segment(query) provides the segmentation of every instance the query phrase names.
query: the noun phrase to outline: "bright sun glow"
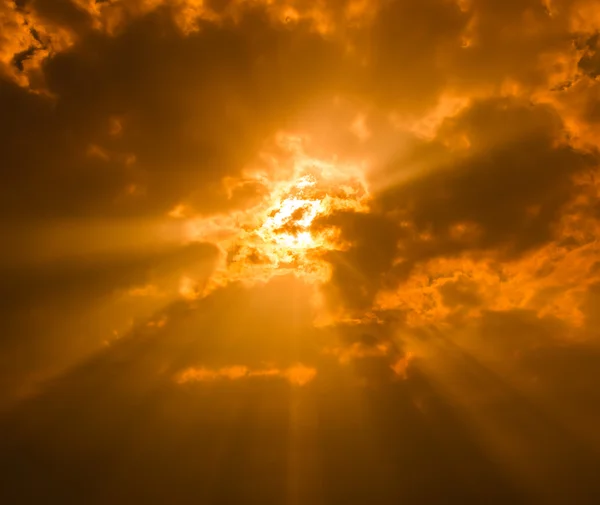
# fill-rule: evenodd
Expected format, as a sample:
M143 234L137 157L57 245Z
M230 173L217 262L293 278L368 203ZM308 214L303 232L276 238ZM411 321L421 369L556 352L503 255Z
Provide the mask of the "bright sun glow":
M326 213L322 200L308 198L305 193L305 188L312 188L316 186L316 180L314 176L304 176L294 186L294 190L292 195L280 202L278 206L272 209L264 223L256 232L265 242L272 241L283 249L302 250L318 247L319 243L310 231L310 226L318 215Z
M331 229L315 226L318 219L340 210L365 211L369 196L363 177L363 171L361 167L311 157L306 154L302 140L296 137L283 135L278 138L277 148L284 150L284 157L280 152L278 157L266 151L261 158L268 160L271 170L266 173L258 171L245 175L245 181L251 180L259 183L265 187L269 196L253 208L223 216L188 220L188 236L189 240L214 242L223 252L223 262L207 290L234 280L246 282L266 281L276 275L291 273L319 281L325 281L329 275L328 265L321 259L323 251L345 247ZM273 174L286 174L276 179Z

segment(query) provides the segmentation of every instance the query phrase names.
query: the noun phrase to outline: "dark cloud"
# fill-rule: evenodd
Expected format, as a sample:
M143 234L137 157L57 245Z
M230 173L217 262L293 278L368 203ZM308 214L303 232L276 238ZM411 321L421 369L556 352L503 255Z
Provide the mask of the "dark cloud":
M248 13L240 24L227 23L220 27L205 23L199 32L185 36L175 24L167 9L160 9L134 21L124 31L113 37L88 30L73 48L46 61L43 72L54 101L2 82L2 107L14 120L1 131L7 169L3 173L3 187L11 189L2 198L5 213L56 215L94 215L166 212L181 200L190 198L201 211L226 208L229 204L220 183L222 177L237 174L257 152L266 137L282 126L295 110L339 82L338 70L344 67L340 49L304 27L291 31L274 28L259 9ZM144 188L145 196L113 203L132 183ZM117 135L109 135L110 118L122 118L122 131ZM90 156L90 145L98 146L100 155ZM31 141L36 149L22 149Z
M92 29L92 18L88 12L75 2L68 0L27 0L24 4L25 9L36 14L46 21L59 26L70 31L74 32L78 35L84 35Z
M553 345L565 336L566 325L551 317L539 318L533 311L523 310L514 310L510 311L485 311L480 319L476 333L482 348L488 349L501 355L514 356L521 352L526 352L544 345Z
M351 246L348 250L328 252L325 258L332 266L331 284L333 300L337 300L353 309L364 309L370 307L377 292L380 288L384 279L384 275L392 269L394 260L397 254L397 247L396 243L401 235L398 225L391 220L387 220L375 215L347 212L339 212L322 219L314 224L317 229L322 228L335 227L341 230L343 240L350 242Z
M200 281L207 278L214 266L216 251L212 245L199 244L190 246L114 256L86 256L0 269L4 280L0 294L0 311L2 335L0 342L2 370L0 377L0 404L14 395L19 388L19 383L29 378L54 372L97 350L103 341L114 338L114 330L120 330L132 318L147 318L157 303L164 304L164 299L137 300L127 293L132 288L156 283L170 298L177 289L180 272L194 273Z
M600 34L596 33L586 41L584 45L586 52L581 58L578 63L579 68L587 75L593 79L594 79L600 75L600 54L598 51L598 45Z
M448 76L443 67L443 51L449 46L459 46L461 33L468 23L469 16L461 12L457 3L433 0L418 3L401 1L389 2L380 10L372 27L372 34L369 40L371 48L369 52L370 70L369 92L386 104L399 107L402 112L410 112L432 106L446 85Z
M114 212L110 203L129 183L126 168L119 163L108 163L97 157L87 157L89 138L81 137L80 124L67 125L62 115L58 113L56 103L46 97L34 94L9 82L0 82L0 99L10 121L2 124L2 140L5 168L2 172L2 195L1 214L4 221L8 219L17 220L29 217L76 216L90 215L103 204L110 214Z
M180 270L182 265L191 268L199 263L205 262L209 265L214 262L218 251L211 245L195 244L190 246L157 251L118 257L102 256L98 258L87 256L80 259L66 259L44 264L11 269L1 274L5 281L0 292L0 297L10 309L23 305L28 306L39 303L59 302L66 298L80 303L83 297L95 298L111 291L148 283L154 278L160 278L166 273ZM206 269L207 274L211 271Z
M482 299L478 292L478 288L477 283L461 277L459 280L445 283L439 289L444 304L450 307L463 306L476 306L482 304Z
M571 179L576 173L594 166L594 158L576 151L565 143L559 118L549 107L532 106L509 98L478 103L442 126L437 142L418 148L435 154L433 158L439 165L426 168L421 175L406 183L383 191L379 198L383 211L399 212L414 224L417 230L431 234L431 240L406 246L416 258L425 257L471 249L496 247L505 248L509 254L518 254L542 244L552 238L552 226L556 221L563 206L573 197L575 189ZM453 238L453 226L476 225L473 235L457 233L458 237ZM402 158L390 171L401 171L405 162ZM460 138L467 142L467 149L460 149ZM439 146L439 141L450 143L450 148Z
M468 87L490 85L500 86L508 79L527 87L546 85L550 74L564 64L555 57L568 52L572 46L573 36L570 32L566 5L556 6L563 15L553 15L542 2L531 0L524 1L510 0L505 2L494 0L484 0L466 3L470 18L470 25L463 33L462 47L450 56L451 66L449 71L460 84ZM554 68L543 59L555 63Z
M0 455L0 503L200 503L403 503L594 504L600 495L595 469L600 461L598 392L600 305L597 250L598 212L598 24L591 2L520 0L333 2L148 1L30 0L0 6L0 223ZM286 204L277 192L309 198L273 233L314 234L306 250L260 237L262 212L276 216ZM318 180L315 189L282 190L278 180L301 169ZM327 187L329 173L357 170L334 187ZM315 198L327 209L306 227ZM364 162L369 196L356 173ZM236 235L213 244L187 242ZM330 267L331 278L319 285L323 266ZM266 170L260 177L245 168Z
M351 306L369 306L381 287L390 287L405 279L415 265L439 257L445 257L484 250L493 251L501 259L515 258L554 239L554 228L566 204L574 198L578 189L572 177L595 167L596 156L576 150L568 145L559 116L550 107L532 105L516 99L503 98L476 102L457 116L444 122L436 138L431 141L412 140L398 159L374 176L375 184L383 188L375 197L370 214L342 213L332 215L318 225L340 228L343 239L353 245L347 250L331 254L328 259L333 267L332 284Z

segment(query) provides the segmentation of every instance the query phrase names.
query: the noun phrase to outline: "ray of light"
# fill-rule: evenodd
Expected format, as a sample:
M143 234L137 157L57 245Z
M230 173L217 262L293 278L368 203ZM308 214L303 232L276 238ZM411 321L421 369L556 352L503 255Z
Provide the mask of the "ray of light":
M497 462L515 486L532 499L541 499L559 502L572 495L575 490L568 485L561 484L564 469L561 461L575 448L586 453L585 443L567 430L552 413L540 407L474 355L457 343L438 332L425 342L416 344L417 352L421 357L419 365L441 396L446 399L469 429L490 458ZM546 484L550 479L555 483L551 492Z

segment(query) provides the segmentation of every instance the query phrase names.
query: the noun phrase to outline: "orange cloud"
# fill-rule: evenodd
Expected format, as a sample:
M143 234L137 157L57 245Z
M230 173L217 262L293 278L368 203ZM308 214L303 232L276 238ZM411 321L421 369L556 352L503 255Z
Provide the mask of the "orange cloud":
M288 381L293 385L300 386L304 386L313 380L317 373L316 369L300 364L284 369L275 368L255 369L250 369L244 366L233 366L216 369L202 368L189 368L183 371L176 376L175 381L179 384L198 382L207 382L226 379L231 380L235 380L251 378L279 378Z
M355 359L370 357L378 357L387 356L392 350L390 345L385 343L380 343L374 346L365 345L359 342L355 342L350 345L339 346L335 347L328 347L323 350L324 354L336 356L341 364L346 364Z
M0 453L19 463L6 468L0 488L6 503L170 502L211 503L362 502L376 490L381 503L471 503L474 496L496 496L499 503L531 503L547 492L552 503L581 503L598 494L594 463L599 440L600 234L600 20L597 0L15 0L0 5L0 205L0 406L3 434ZM58 471L35 472L38 461L55 461Z
M128 294L133 297L158 297L163 295L157 285L150 284L145 285L129 289Z
M338 210L358 210L366 208L369 197L360 167L312 157L306 153L303 140L297 136L286 134L278 134L275 152L264 151L259 157L268 161L267 172L249 168L244 180L254 180L270 188L268 195L256 206L222 215L205 218L201 217L187 219L188 240L215 241L224 252L223 265L211 281L216 286L235 280L247 282L264 281L275 275L284 275L291 272L324 281L328 276L327 265L318 258L323 251L340 246L339 239L331 230L317 229L313 226L317 219ZM180 217L182 207L178 206L170 213L174 217ZM229 186L234 183L228 179Z

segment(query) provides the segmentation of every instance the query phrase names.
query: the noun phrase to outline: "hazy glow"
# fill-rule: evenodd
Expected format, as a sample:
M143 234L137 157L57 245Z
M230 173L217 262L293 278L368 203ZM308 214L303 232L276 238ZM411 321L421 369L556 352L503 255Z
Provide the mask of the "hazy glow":
M257 235L266 242L272 241L283 250L307 250L319 246L309 228L312 223L317 216L326 212L322 200L305 198L304 189L316 186L316 179L312 176L303 176L294 186L291 195L280 202L278 206L273 209L264 223L257 231Z
M10 120L0 124L0 427L0 453L7 459L0 477L0 504L64 503L326 505L464 503L585 504L600 496L596 467L600 456L600 123L600 0L128 0L7 0L0 3L0 111Z
M318 218L343 209L359 211L367 209L369 196L364 179L364 167L340 164L333 160L325 160L309 156L306 152L303 139L293 135L281 134L276 137L276 146L281 152L277 155L268 151L261 153L261 158L266 161L271 172L249 171L244 182L251 180L269 187L269 196L251 209L208 218L192 218L186 222L188 240L213 242L223 251L220 269L213 277L204 293L233 280L248 282L265 281L274 276L292 273L314 281L324 282L329 278L329 266L319 258L319 254L329 249L345 247L332 232L316 231L312 226ZM180 217L183 206L179 206L171 213L171 217ZM188 279L182 292L189 298L190 292Z
M317 371L313 368L301 364L297 364L291 367L283 369L275 368L253 369L239 365L213 369L203 367L195 368L189 368L181 372L175 377L175 381L180 384L199 382L211 382L219 380L234 380L254 378L277 378L289 381L292 385L303 386L309 383L315 378Z

